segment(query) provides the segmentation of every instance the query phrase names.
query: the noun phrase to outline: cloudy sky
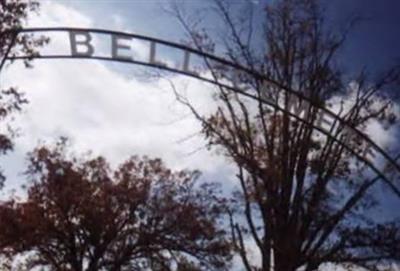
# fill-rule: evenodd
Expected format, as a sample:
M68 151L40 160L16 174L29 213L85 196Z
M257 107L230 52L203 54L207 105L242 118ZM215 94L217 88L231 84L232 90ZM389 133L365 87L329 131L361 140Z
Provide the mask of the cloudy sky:
M188 168L201 170L205 178L215 180L224 181L229 187L234 177L234 171L231 165L220 156L206 150L204 140L199 136L200 126L187 109L177 102L168 82L164 80L143 80L143 74L149 71L140 67L118 63L107 63L90 60L35 60L33 69L25 69L21 63L16 62L7 68L6 72L0 78L2 86L17 85L19 89L25 93L29 103L15 121L14 126L19 127L20 135L16 141L16 148L14 153L0 159L8 177L6 188L1 192L3 196L13 189L18 189L24 180L20 173L24 166L25 155L36 145L42 142L52 143L57 137L66 136L70 138L73 149L81 151L91 151L95 154L104 155L115 165L134 154L163 158L170 167L176 169ZM28 26L70 26L88 28L101 28L141 34L178 42L184 37L183 31L179 24L164 11L166 1L122 0L112 0L50 1L42 0L40 15L32 17ZM397 29L400 22L400 2L395 0L380 1L368 0L338 0L328 8L329 19L332 26L339 26L354 13L363 15L367 20L356 29L342 55L350 72L354 71L365 66L374 73L399 60L400 36ZM175 75L170 78L189 98L202 113L212 112L215 107L211 97L213 91L210 85L181 76ZM48 50L69 50L67 36L54 35ZM140 43L132 44L132 51L136 58L148 58L148 47ZM189 11L204 7L199 0L183 1ZM395 213L394 206L399 203L389 199L383 211L388 215ZM100 37L95 37L96 49L109 50ZM253 4L261 11L264 1L253 0ZM211 27L215 18L210 17ZM166 56L165 61L172 61ZM397 140L392 138L383 141Z
M30 102L17 122L21 129L16 151L6 159L7 165L7 174L11 177L6 185L13 188L19 185L19 179L16 174L26 152L39 142L53 140L58 136L67 136L71 138L73 145L80 149L87 149L106 156L115 164L132 154L147 154L164 158L172 168L197 168L208 174L221 174L230 171L229 166L221 158L206 151L204 147L205 142L198 135L199 125L184 107L179 105L166 81L144 81L142 75L146 70L134 66L117 63L107 63L89 60L35 60L33 69L24 69L20 62L8 67L0 79L4 85L17 85L26 95ZM89 28L101 28L141 34L178 42L184 38L183 30L173 17L165 12L167 1L121 0L42 0L40 15L31 17L28 26L71 26ZM335 27L341 27L348 18L355 14L362 15L366 20L356 28L343 53L344 59L351 57L352 61L345 61L350 72L364 66L374 71L382 69L397 60L400 43L397 27L400 20L398 14L399 2L395 0L386 0L383 6L372 0L339 0L328 6L329 23ZM212 112L211 87L206 84L180 76L171 77L181 88L185 88L188 96L204 112ZM62 51L69 50L68 38L64 35L54 35L48 50ZM148 45L137 43L132 45L135 58L148 58ZM180 1L189 13L208 5L196 0ZM95 36L96 49L109 50L104 44L107 40ZM255 0L251 1L260 12L266 1ZM217 28L216 19L209 15L208 20L210 28Z
M230 174L230 167L223 159L207 151L204 142L199 135L200 127L186 108L177 102L168 82L164 80L143 80L142 75L147 71L131 65L103 63L98 61L78 60L52 60L48 61L36 60L33 69L25 69L22 64L17 62L8 67L1 79L4 85L16 85L24 92L29 100L29 104L15 122L15 126L20 127L20 135L16 142L16 151L3 159L8 177L5 192L19 187L22 177L18 174L21 170L26 152L41 142L53 142L58 136L68 136L75 149L84 150L92 150L94 154L104 155L115 165L133 154L146 155L163 158L170 167L177 169L188 168L199 169L210 178L227 178ZM104 28L167 38L166 32L179 33L179 29L167 27L163 20L157 20L163 12L161 2L147 3L140 1L130 4L124 1L114 1L114 5L104 1L58 1L41 1L41 10L40 15L31 19L28 26L71 26L89 28ZM206 84L179 76L174 76L171 78L179 88L185 90L189 97L203 113L212 110L211 88ZM68 35L53 35L48 50L58 52L69 49ZM148 46L137 43L131 51L139 58L148 58ZM96 48L102 48L104 41L95 36ZM178 34L169 40L177 39ZM128 8L131 12L126 14ZM104 50L110 49L104 46Z

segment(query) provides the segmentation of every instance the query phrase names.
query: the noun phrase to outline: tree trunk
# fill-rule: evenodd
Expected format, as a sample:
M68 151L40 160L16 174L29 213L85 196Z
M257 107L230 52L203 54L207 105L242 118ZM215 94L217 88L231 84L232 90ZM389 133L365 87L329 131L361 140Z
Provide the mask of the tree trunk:
M274 271L296 271L297 267L296 260L297 260L296 255L297 254L292 251L294 250L289 249L288 246L284 246L277 248L276 246L274 253Z

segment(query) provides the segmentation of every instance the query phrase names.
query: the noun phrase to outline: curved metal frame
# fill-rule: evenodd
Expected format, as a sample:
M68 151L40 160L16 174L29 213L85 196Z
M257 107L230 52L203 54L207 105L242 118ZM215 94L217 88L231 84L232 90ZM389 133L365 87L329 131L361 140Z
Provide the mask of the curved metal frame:
M365 134L349 124L346 120L337 115L332 111L316 103L302 94L275 81L256 71L208 53L200 51L184 45L151 37L124 32L101 29L69 28L71 27L58 27L54 28L29 28L12 31L15 35L9 49L13 46L13 43L17 35L21 33L48 32L68 32L72 31L111 35L119 35L135 39L142 40L164 45L189 52L201 57L206 60L210 60L246 73L271 84L288 93L296 96L301 100L305 100L312 106L328 115L341 124L347 127L359 137L364 140L392 166L400 173L400 165L388 154ZM6 59L11 60L24 59L94 59L108 61L113 61L134 64L151 67L181 74L187 76L228 89L247 97L258 100L265 104L287 113L290 116L313 127L316 130L340 144L348 151L371 168L393 191L396 194L400 197L400 189L395 186L386 175L367 159L328 132L312 123L310 123L297 115L279 106L279 105L235 87L189 72L153 63L143 61L111 58L112 57L94 56L53 55L35 55L33 56L26 56L8 57L4 58L0 66L0 71Z

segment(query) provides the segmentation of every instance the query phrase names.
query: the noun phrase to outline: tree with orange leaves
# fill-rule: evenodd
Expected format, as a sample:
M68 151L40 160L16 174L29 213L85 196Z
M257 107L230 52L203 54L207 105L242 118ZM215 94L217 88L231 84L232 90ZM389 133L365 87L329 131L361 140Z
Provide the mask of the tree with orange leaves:
M132 157L119 166L117 170L111 170L105 158L85 159L66 155L65 143L60 143L55 148L39 147L29 155L29 167L26 174L30 179L26 200L19 201L13 200L2 203L0 207L0 248L11 264L19 255L20 263L29 270L35 267L46 267L50 270L147 270L174 270L223 270L227 267L230 257L230 245L225 239L225 233L218 223L223 212L223 206L216 196L216 187L212 184L196 185L198 172L186 171L173 172L165 167L160 159Z

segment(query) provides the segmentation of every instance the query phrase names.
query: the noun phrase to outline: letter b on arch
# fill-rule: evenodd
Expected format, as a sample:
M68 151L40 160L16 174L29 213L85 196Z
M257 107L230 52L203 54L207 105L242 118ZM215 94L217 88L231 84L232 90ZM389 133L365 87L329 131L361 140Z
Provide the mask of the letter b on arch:
M69 31L70 44L71 50L71 55L74 56L92 56L94 52L94 48L92 44L91 45L92 38L89 32L83 31ZM80 49L81 48L84 48L84 50L78 50L78 45ZM78 41L78 36L81 37Z

